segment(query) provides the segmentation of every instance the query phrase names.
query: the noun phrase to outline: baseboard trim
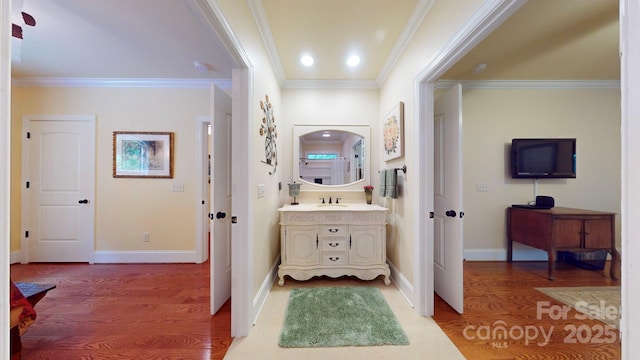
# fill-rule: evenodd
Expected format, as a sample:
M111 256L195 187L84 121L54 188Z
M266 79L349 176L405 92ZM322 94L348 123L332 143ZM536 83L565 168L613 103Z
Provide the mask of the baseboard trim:
M22 256L21 251L15 251L10 253L10 260L9 258L10 264L20 263L22 258Z
M158 250L156 251L96 251L95 254L94 263L197 263L197 258L195 250L181 251L166 251Z
M278 257L272 266L270 270L267 275L263 281L261 286L253 301L253 313L252 324L256 325L255 324L266 302L268 296L270 292L273 285L277 279L277 270L280 263L280 257Z
M395 284L412 308L414 308L415 298L415 291L413 285L407 280L393 263L387 259L391 272L391 279Z

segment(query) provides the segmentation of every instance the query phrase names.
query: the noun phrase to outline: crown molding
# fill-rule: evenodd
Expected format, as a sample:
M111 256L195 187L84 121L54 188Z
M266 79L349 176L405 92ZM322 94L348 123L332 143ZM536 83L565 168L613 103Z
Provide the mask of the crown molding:
M27 78L12 78L12 86L29 87L105 87L138 88L209 88L213 83L224 90L231 90L231 79L173 79L151 78L65 78L43 77L29 77Z
M248 2L250 10L253 16L264 45L268 56L273 67L274 72L279 83L282 84L286 81L285 73L276 46L265 10L262 4L262 0L249 0Z
M434 87L438 89L444 89L449 88L455 84L460 83L465 89L474 88L497 89L577 89L581 88L588 89L620 89L620 80L486 80L472 81L438 80Z
M420 26L424 21L435 1L433 0L419 0L416 5L402 32L391 51L376 80L378 84L382 84L386 79L389 74L408 45L411 40Z
M346 80L285 80L282 84L282 88L293 89L371 89L378 90L380 86L376 81Z
M367 80L351 82L349 81L338 81L338 88L372 88L371 83L376 83L375 88L379 88L379 86L386 78L408 45L417 30L424 20L436 0L418 0L416 5L402 32L391 51L376 80ZM306 84L301 87L306 88L321 87L319 88L332 87L327 84L334 84L333 80L314 81L314 85L309 86L305 81L287 80L277 49L263 5L262 0L249 0L248 3L272 66L279 82L284 88L299 87L299 85L291 86L291 82L302 82ZM322 83L320 86L316 83Z

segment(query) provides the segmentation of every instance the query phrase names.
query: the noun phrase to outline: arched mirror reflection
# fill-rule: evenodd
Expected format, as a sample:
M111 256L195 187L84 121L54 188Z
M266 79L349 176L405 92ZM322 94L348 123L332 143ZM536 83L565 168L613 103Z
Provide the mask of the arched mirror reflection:
M343 186L363 181L368 177L367 148L368 127L329 127L307 126L295 126L294 131L294 168L294 177L304 182L322 187L327 186Z

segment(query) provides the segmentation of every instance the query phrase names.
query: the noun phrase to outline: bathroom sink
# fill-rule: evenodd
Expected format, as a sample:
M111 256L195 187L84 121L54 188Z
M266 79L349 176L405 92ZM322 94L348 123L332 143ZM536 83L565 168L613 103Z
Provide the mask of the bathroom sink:
M345 204L318 204L315 206L320 207L329 207L327 208L334 207L339 207L339 208L343 207L347 207L347 205Z

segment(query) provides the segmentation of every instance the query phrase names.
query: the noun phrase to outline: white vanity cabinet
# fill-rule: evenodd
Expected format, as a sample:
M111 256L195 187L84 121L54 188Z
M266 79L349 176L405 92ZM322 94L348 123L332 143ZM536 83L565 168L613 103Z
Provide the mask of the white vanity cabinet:
M325 276L335 277L350 275L365 280L372 280L380 275L384 275L384 284L389 285L390 270L386 260L386 208L375 205L357 204L324 205L318 204L300 204L298 205L287 205L280 209L281 241L281 262L278 273L280 286L284 285L284 276L287 275L297 280L306 280L314 276Z

